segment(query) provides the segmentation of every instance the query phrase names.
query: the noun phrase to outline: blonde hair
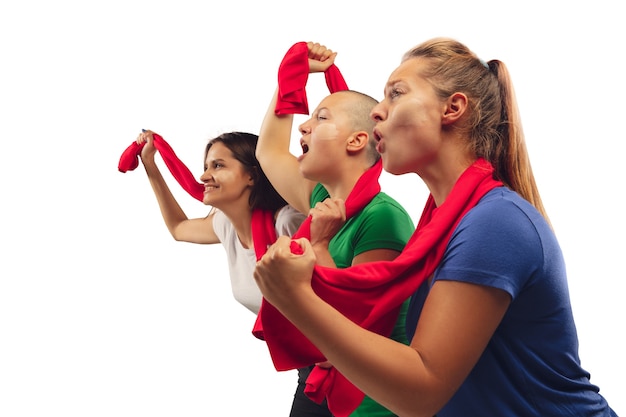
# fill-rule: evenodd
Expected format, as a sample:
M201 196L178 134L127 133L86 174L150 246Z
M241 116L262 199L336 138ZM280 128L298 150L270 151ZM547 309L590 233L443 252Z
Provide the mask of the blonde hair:
M509 72L503 62L495 59L485 63L463 44L451 38L434 38L411 49L404 54L402 61L414 58L424 59L427 64L425 69L420 75L430 82L436 92L442 99L446 99L456 92L461 92L467 96L469 104L468 122L459 128L466 130L469 140L468 145L476 157L482 157L491 163L495 170L495 177L528 201L549 221L539 193L531 166L514 91Z

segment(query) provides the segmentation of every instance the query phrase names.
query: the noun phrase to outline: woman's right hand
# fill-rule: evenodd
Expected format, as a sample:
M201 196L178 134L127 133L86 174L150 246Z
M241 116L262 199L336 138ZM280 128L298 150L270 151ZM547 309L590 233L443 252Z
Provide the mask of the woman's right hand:
M308 49L309 73L320 72L325 72L334 62L337 53L329 49L325 46L318 43L308 42L307 45Z
M311 284L312 274L316 260L315 253L309 241L305 238L294 240L287 236L280 236L267 250L267 251L257 263L254 272L254 277L264 297L272 304L280 310L284 309L299 308L298 299L306 294L314 294ZM298 244L302 250L302 254L293 254L292 249L292 244Z
M145 144L142 149L141 156L142 161L148 159L153 160L156 152L156 148L154 146L154 141L153 132L149 130L143 130L138 136L135 142L139 145Z

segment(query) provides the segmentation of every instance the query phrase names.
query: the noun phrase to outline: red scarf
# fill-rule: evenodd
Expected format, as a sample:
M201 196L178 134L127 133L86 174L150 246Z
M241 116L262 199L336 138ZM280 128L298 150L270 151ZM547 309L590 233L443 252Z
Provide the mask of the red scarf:
M196 181L192 173L177 156L169 144L158 134L153 134L155 147L160 153L167 167L180 185L194 198L203 202L204 184ZM118 165L118 170L123 173L137 169L139 162L139 156L145 143L140 145L134 141L121 155Z
M402 253L393 261L370 262L343 269L315 266L312 279L312 286L317 294L351 320L363 327L382 335L388 336L394 327L401 305L434 271L440 262L452 233L463 216L490 190L503 184L493 179L493 167L483 159L479 159L461 175L447 199L440 207L436 207L431 194L428 199L417 227ZM264 300L253 334L258 338L265 340L277 370L295 369L324 361L325 357L305 336L272 306ZM358 407L365 395L333 368L327 369L316 367L307 381L309 397L317 401L326 398L331 412L338 417L347 416ZM368 184L360 181L346 201L347 208L354 203L353 198L360 195Z
M308 103L305 89L307 82L309 73L308 54L308 47L306 42L298 42L291 47L286 54L280 64L278 74L278 92L277 103L275 109L275 114L279 115L288 114L309 114ZM348 90L348 87L339 69L333 64L325 71L325 77L327 85L331 93L338 91Z
M307 83L309 67L308 60L308 48L306 42L298 42L289 49L282 61L278 73L279 94L275 110L277 114L291 114L295 113L308 114L308 108L305 88ZM192 173L177 156L168 143L159 134L154 134L154 145L161 155L167 167L177 181L190 195L198 200L203 202L204 185L196 181ZM139 163L139 156L144 145L133 142L121 155L118 165L118 170L123 173L136 169ZM328 88L332 92L349 89L339 69L333 64L325 71L325 77Z

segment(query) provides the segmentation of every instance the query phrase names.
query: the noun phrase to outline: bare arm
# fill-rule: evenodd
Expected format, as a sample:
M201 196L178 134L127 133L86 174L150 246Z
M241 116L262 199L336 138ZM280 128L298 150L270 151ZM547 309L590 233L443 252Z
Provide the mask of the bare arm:
M275 110L277 102L278 92L277 88L269 105L261 127L256 150L256 157L269 180L282 197L293 207L302 213L308 213L310 206L310 197L316 182L305 179L300 173L297 157L290 153L290 142L293 125L294 115L276 115ZM317 43L308 42L309 72L323 72L333 63L337 54Z
M142 151L141 158L151 186L157 199L162 216L167 227L172 236L175 240L201 244L207 244L220 243L213 229L212 214L204 218L189 219L175 199L163 177L155 161L155 156L156 150L153 145L153 139L152 132L147 131L139 135L137 143L146 143Z
M310 206L310 199L316 183L301 176L297 158L289 150L289 143L291 139L291 131L293 123L293 114L277 116L274 112L278 95L278 88L273 96L262 123L256 148L256 156L260 164L261 168L276 190L292 207L302 213L308 213Z
M271 183L278 192L292 207L303 213L308 213L310 206L310 196L316 183L306 179L300 174L297 158L289 151L293 119L294 115L276 115L274 111L277 101L278 90L276 90L268 108L261 127L256 149L256 156L264 172Z
M315 257L312 247L306 239L299 239L305 254L300 256L291 254L288 240L280 240L270 248L255 270L255 278L266 299L275 306L311 340L337 369L365 393L400 416L420 416L431 417L450 399L474 366L502 318L510 302L510 297L504 291L477 285L452 281L439 281L433 286L422 311L417 329L410 347L364 329L348 319L316 295L311 286L311 275Z

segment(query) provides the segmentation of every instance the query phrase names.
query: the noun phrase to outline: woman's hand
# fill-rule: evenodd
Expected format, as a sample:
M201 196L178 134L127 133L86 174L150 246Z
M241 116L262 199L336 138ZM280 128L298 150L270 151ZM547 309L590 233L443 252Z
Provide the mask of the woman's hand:
M327 70L334 62L337 53L333 51L318 43L308 42L307 44L308 48L308 52L309 70L310 73L319 72L323 72Z
M265 299L280 310L298 306L297 299L308 292L313 292L311 285L311 278L316 259L315 254L309 241L304 238L293 240L286 236L280 236L257 263L254 273L254 277ZM291 243L300 247L304 253L300 255L292 253Z
M154 141L153 132L149 130L144 130L137 136L136 143L140 145L145 143L142 149L141 156L142 161L149 160L153 160L156 152L156 148L154 146Z
M329 245L331 240L346 222L346 212L344 200L337 198L329 198L321 202L316 203L315 207L310 209L309 214L311 216L310 231L310 242L315 252L318 264L330 267L337 267L329 251Z

